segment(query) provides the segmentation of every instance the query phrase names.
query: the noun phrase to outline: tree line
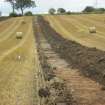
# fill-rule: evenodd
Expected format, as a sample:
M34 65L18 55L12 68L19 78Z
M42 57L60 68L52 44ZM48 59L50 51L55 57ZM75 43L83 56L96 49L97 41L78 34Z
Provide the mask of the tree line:
M53 8L50 8L48 12L48 13L53 15L56 14L76 14L89 13L105 13L105 8L95 8L91 6L89 6L85 7L85 9L83 11L79 12L75 12L67 11L63 8L58 8L57 10Z
M68 11L67 11L63 8L58 8L57 10L53 8L50 8L48 12L48 13L53 15L56 14L67 14L65 13L69 14L72 12Z
M36 5L35 0L5 0L5 1L10 3L13 10L11 14L10 12L10 16L14 16L17 15L15 11L16 10L20 10L21 12L20 16L21 15L24 15L24 10L27 8L36 7ZM74 13L76 12L67 11L63 8L58 8L57 10L53 8L50 8L48 12L48 13L53 15L56 14L77 14L79 13L78 12ZM80 13L105 13L105 8L95 8L91 6L87 6L82 12L79 12ZM25 14L26 15L32 15L32 11L31 13L30 11Z
M105 8L95 8L91 6L88 6L81 12L86 13L105 13Z

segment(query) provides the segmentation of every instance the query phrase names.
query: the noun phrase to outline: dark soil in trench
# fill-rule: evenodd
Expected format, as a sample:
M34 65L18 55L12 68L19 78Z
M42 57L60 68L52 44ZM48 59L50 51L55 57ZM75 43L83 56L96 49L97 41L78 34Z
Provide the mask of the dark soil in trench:
M47 60L47 55L46 57L45 52L42 46L40 45L46 43L44 42L43 41L43 33L40 32L43 32L39 29L41 29L39 24L37 22L33 21L33 25L35 36L35 37L37 44L38 51L39 55L39 59L41 66L43 69L42 73L43 72L42 76L43 74L46 84L46 89L48 90L44 91L45 88L43 86L40 90L39 88L40 92L41 95L40 96L44 94L44 95L48 95L47 94L49 91L49 95L46 97L44 97L44 101L45 99L44 103L47 105L78 105L76 101L74 100L70 91L71 90L68 90L67 86L66 86L64 81L62 82L60 82L62 80L58 78L58 80L60 80L59 82L55 80L54 78L56 77L57 78L54 72L52 71L56 69L52 67Z
M58 54L59 52L60 57L66 60L70 65L70 67L74 68L75 69L79 69L81 73L85 76L89 77L98 82L105 85L105 52L97 49L95 48L90 48L83 46L78 43L77 43L74 41L69 40L65 39L51 27L48 21L44 20L45 19L41 16L38 16L38 21L41 26L42 29L41 29L47 40L51 45L54 51L55 50Z

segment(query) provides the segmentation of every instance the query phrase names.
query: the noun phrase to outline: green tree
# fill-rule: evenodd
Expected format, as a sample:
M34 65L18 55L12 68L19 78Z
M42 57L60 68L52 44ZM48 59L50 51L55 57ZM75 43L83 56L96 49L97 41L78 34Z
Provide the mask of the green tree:
M98 13L104 13L105 11L105 9L103 8L97 8L96 11Z
M49 9L49 14L53 14L51 15L55 14L56 10L54 8L50 8L52 9Z
M17 10L20 9L23 16L24 12L24 10L27 8L35 7L36 5L35 6L35 1L31 0L16 0L15 7Z
M18 15L18 14L14 12L13 14L13 12L8 15L11 17L17 17Z
M70 15L71 13L71 11L67 11L66 14Z
M28 16L32 16L34 14L30 11L27 12L23 15Z
M94 12L95 10L95 8L91 6L87 6L83 11L84 12Z
M15 4L16 0L6 0L7 3L8 1L11 5L13 10L13 13L15 13Z
M65 13L67 11L63 8L58 8L57 13L60 14Z

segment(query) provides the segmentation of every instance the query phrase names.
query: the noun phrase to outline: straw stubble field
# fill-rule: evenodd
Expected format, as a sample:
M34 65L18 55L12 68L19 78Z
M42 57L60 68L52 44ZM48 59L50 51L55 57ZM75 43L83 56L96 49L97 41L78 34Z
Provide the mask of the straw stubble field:
M46 87L49 81L45 82L44 77L45 73L48 68L55 71L51 72L51 71L48 72L55 73L56 77L60 78L66 82L64 82L68 90L68 94L70 91L69 97L71 101L71 105L74 105L74 100L80 105L104 105L105 101L104 97L105 97L104 93L105 69L105 29L105 15L92 14L94 15L71 15L69 16L65 15L61 15L49 16L51 15L40 17L41 16L35 17L23 17L11 18L0 22L0 105L42 105L45 100L40 103L42 101L39 97L38 90L39 92L40 87ZM89 27L96 27L96 33L89 33ZM22 32L22 38L16 38L17 32ZM46 61L51 67L43 62ZM63 99L67 99L67 95L63 94L66 98ZM49 73L45 74L49 77ZM88 93L92 92L92 96ZM65 105L69 102L65 102L64 101ZM56 67L53 67L55 63ZM46 70L45 66L48 67ZM100 100L100 96L101 98L103 100ZM61 68L60 66L61 63ZM45 104L48 105L50 104Z
M49 21L50 25L56 30L56 32L60 33L63 37L68 39L73 40L79 43L88 47L95 47L101 50L105 50L105 15L99 15L93 14L95 15L73 15L67 16L63 15L59 16L46 16L45 19ZM96 29L97 32L93 34L91 34L89 32L89 27L93 27L94 27L95 25Z
M19 17L21 18L16 18L10 19L0 23L0 25L4 28L0 30L1 31L0 36L0 105L29 105L38 104L37 89L38 85L37 81L39 81L35 77L37 73L40 68L38 62L37 50L33 33L32 21L32 17ZM17 39L16 36L16 32L23 32L22 39ZM22 23L22 20L26 21L25 22L25 24Z

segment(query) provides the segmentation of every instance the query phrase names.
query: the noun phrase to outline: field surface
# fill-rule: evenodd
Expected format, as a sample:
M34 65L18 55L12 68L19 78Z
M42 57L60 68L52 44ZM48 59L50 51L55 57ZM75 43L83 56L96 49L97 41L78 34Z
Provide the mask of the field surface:
M92 14L94 15L50 15L30 17L19 17L2 20L0 22L0 105L105 105L105 15ZM96 33L89 33L89 27L94 27L92 26L96 27ZM44 91L43 95L49 95L42 98L40 98L39 90L43 89L42 90ZM17 32L22 32L22 39L16 39Z
M104 95L105 96L104 90L105 82L104 74L105 72L105 51L104 53L105 48L104 29L104 25L103 21L104 16L103 14L103 18L98 15L72 15L68 16L47 16L43 18L40 18L39 22L42 29L43 34L47 40L47 41L50 45L50 48L47 44L45 51L44 51L47 57L48 61L52 66L52 67L56 67L56 68L55 72L57 76L63 79L66 83L65 83L71 92L74 99L77 103L76 105L100 105L104 105L105 101ZM97 33L93 34L90 34L88 28L94 25L97 29ZM95 21L98 19L100 21ZM75 105L73 102L72 105ZM75 23L73 22L76 21ZM79 28L74 28L77 27Z
M56 31L56 32L60 33L63 37L68 39L71 40L77 41L79 43L88 47L95 47L97 48L105 51L105 15L97 15L93 14L95 15L77 15L63 16L65 15L57 16L46 16L45 18ZM95 26L97 32L94 34L89 33L89 27L92 27Z
M36 78L35 77L40 67L39 66L36 46L33 32L32 21L32 17L21 17L19 18L14 18L10 19L0 22L0 105L34 105L34 104L38 105L37 100L38 102L37 93L36 95L38 82ZM22 39L16 39L16 32L23 32ZM25 22L25 24L21 22L24 20Z

